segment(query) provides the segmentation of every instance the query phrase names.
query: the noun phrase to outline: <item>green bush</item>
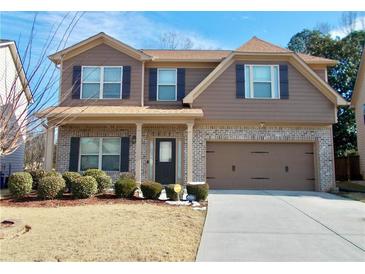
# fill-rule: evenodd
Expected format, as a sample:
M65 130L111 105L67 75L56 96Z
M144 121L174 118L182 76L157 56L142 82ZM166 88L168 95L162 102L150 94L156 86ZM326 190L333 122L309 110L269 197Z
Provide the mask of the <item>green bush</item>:
M136 182L134 179L121 176L115 183L114 187L115 193L117 197L130 198L132 198L133 197L135 192L138 187Z
M35 169L33 170L29 170L29 173L32 177L33 183L32 187L33 189L37 189L38 184L40 179L44 177L46 173L43 169Z
M163 186L159 183L151 181L146 181L141 184L141 190L144 197L144 198L151 199L158 199L160 195L162 190L163 190Z
M63 177L62 176L62 174L58 172L55 171L55 170L51 170L53 171L45 172L44 177L49 176Z
M28 194L32 191L32 176L27 172L17 172L12 174L9 178L8 186L11 196L15 198L21 198Z
M77 172L64 172L62 176L65 181L66 185L66 188L67 186L69 192L71 192L71 190L72 184L75 179L79 177L81 177L81 175Z
M46 176L39 180L38 188L37 192L39 197L43 199L53 199L57 197L61 197L64 191L66 186L65 181L62 177L58 176Z
M89 176L82 176L80 177L75 179L72 184L71 189L72 193L74 197L79 199L92 197L93 196L97 193L97 183L95 179L93 177Z
M98 193L104 193L107 189L111 187L112 183L112 180L110 176L104 175L102 176L98 176L95 178L97 182Z
M120 178L123 179L128 179L135 180L135 178L133 174L129 172L128 173L124 173L120 175Z
M96 179L96 177L103 176L107 176L107 174L103 171L99 169L89 169L85 171L84 170L83 176L90 176Z
M193 195L195 196L197 201L202 201L206 200L207 196L208 196L209 186L208 184L198 184L196 185L188 185L186 186L188 195Z
M166 185L165 188L167 198L171 199L169 200L177 201L178 199L178 195L174 190L175 184L168 184L170 185ZM183 194L184 192L182 187L181 190L179 194L179 199L182 200L183 198Z

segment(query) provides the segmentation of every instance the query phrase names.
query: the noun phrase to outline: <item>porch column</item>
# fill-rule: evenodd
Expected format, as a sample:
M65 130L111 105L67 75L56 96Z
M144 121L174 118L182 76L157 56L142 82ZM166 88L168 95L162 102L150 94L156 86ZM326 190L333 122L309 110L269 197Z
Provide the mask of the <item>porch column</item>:
M50 127L46 129L46 142L44 160L44 169L48 171L49 171L52 169L53 165L53 160L54 142L54 128L52 127Z
M193 182L193 125L195 124L191 123L187 123L187 182L188 184Z
M142 123L136 123L136 140L135 159L135 175L137 183L141 183L142 179L142 154L141 156L142 150Z

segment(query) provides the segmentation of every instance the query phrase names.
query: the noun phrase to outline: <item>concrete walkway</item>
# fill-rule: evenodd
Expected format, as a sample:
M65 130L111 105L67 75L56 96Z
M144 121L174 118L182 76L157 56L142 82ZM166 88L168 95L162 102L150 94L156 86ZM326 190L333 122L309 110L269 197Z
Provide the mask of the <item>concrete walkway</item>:
M196 261L365 261L365 203L349 200L332 194L315 192L265 191L230 191L211 191L209 195L208 213Z

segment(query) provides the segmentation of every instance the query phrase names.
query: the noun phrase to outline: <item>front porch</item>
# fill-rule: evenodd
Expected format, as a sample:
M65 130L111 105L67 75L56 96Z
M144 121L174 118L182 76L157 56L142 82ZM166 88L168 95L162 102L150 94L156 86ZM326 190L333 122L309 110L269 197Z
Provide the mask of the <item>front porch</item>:
M118 178L121 172L129 172L135 175L137 181L151 180L163 183L176 183L185 184L193 181L193 133L194 119L189 120L173 121L163 120L159 121L145 120L138 121L134 123L123 121L123 123L97 123L93 122L87 123L82 123L75 121L69 122L58 127L58 135L57 150L53 152L54 128L47 130L47 143L45 163L46 169L50 170L52 166L53 153L56 153L56 170L60 172L69 171L72 151L71 138L77 138L81 140L84 138L103 138L107 139L118 138L128 138L129 142L128 153L120 153L120 161L125 161L125 155L128 154L128 170L107 171L114 179ZM82 166L79 161L77 171L82 171ZM81 160L81 152L79 151L78 160ZM170 167L171 171L166 173L167 167Z

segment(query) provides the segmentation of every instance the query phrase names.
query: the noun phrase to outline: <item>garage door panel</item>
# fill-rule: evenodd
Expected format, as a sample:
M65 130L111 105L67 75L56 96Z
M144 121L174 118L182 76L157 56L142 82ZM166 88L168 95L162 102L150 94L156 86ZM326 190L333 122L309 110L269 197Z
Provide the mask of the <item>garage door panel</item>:
M222 142L216 143L212 142L207 144L207 180L211 188L248 189L276 189L299 190L314 190L314 171L313 148L313 144L263 143L226 143Z

